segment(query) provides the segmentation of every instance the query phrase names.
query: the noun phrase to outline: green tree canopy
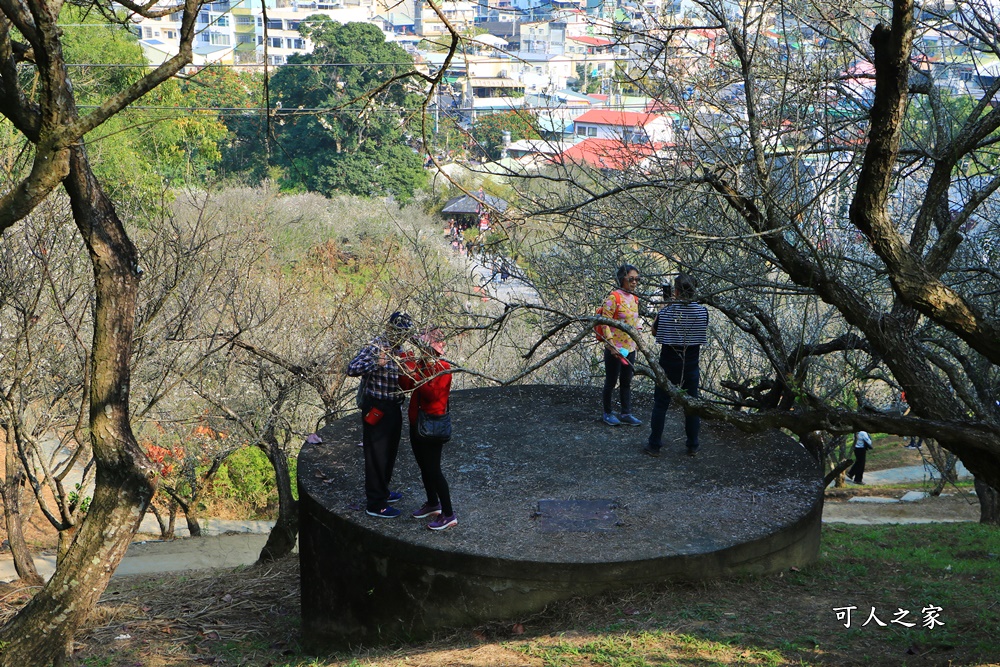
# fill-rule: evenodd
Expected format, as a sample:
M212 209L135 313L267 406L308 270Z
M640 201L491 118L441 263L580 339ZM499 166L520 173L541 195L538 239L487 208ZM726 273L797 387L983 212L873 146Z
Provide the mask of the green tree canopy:
M219 155L218 172L222 178L259 183L267 176L268 158L265 142L267 131L266 116L262 113L263 103L263 76L255 72L240 72L228 67L207 67L183 82L182 88L191 105L197 108L213 108L220 122L225 125L225 137L217 144Z
M314 41L314 53L289 58L291 64L312 64L316 67L285 67L276 73L272 82L275 101L282 105L274 130L277 146L272 155L276 164L284 169L284 185L306 189L328 195L340 192L369 196L390 194L405 202L426 182L421 157L407 145L405 127L408 110L419 108L417 93L406 86L406 80L391 80L413 69L413 59L397 44L387 43L382 32L372 25L361 23L340 24L318 14L302 22L301 33Z
M523 111L510 111L487 115L478 119L472 127L472 135L480 150L488 157L495 160L501 157L504 147L504 132L510 132L511 141L523 139L536 139L540 138L537 118L534 114Z
M103 180L112 198L121 203L143 207L159 205L165 181L182 182L199 181L211 175L221 156L219 146L226 135L226 128L219 120L219 112L201 110L206 107L227 106L226 101L210 98L207 88L218 88L213 71L209 74L198 74L197 82L212 78L210 86L197 86L193 81L183 85L175 80L165 82L148 96L145 109L127 109L107 121L102 127L86 135L96 174ZM65 34L63 39L65 56L74 81L74 94L78 103L85 110L111 95L118 94L140 79L145 72L145 57L135 35L116 27L86 8L68 6L59 17Z

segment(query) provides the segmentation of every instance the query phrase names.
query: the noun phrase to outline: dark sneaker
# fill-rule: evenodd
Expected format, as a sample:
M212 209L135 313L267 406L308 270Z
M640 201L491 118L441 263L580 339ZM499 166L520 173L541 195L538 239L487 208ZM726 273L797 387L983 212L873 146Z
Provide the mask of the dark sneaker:
M439 531L458 525L457 517L455 514L447 515L440 514L428 524L428 529Z
M412 513L413 518L421 519L440 514L441 510L441 506L440 503L426 503Z
M660 456L660 451L657 449L653 449L647 446L642 449L644 454L655 458Z
M366 512L369 516L380 518L395 518L400 516L401 512L393 507L387 506L379 510L375 510L367 509Z
M698 448L688 448L687 451L687 456L691 457L695 457L699 451Z
M619 422L624 425L633 426L638 426L642 425L642 421L636 418L630 414L621 414L619 417Z
M397 502L402 499L402 493L394 491L389 491L388 497L386 502L391 504Z
M621 424L620 420L612 413L604 413L602 419L604 423L610 426L616 426Z

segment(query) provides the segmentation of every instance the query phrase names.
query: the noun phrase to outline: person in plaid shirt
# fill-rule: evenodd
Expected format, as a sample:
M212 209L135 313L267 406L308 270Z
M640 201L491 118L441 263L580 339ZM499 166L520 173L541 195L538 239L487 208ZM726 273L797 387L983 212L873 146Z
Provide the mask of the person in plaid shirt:
M408 314L396 311L390 316L385 331L361 349L348 366L347 374L352 377L362 377L361 407L365 472L366 512L370 516L384 518L397 518L401 512L390 505L403 497L400 493L391 491L389 487L401 437L403 393L399 385L399 360L402 354L402 344L409 336L412 320Z

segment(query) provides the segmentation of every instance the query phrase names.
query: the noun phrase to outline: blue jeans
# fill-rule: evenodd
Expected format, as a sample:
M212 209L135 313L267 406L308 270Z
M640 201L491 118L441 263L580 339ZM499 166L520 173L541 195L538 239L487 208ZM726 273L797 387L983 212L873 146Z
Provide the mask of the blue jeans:
M690 355L680 354L673 349L663 346L660 357L660 364L671 383L679 386L692 398L699 398L700 372L697 353ZM656 451L660 450L666 415L671 402L671 397L667 391L657 385L654 391L652 414L650 419L651 431L648 443L649 449ZM685 413L685 430L688 451L693 451L699 449L700 417L695 414Z

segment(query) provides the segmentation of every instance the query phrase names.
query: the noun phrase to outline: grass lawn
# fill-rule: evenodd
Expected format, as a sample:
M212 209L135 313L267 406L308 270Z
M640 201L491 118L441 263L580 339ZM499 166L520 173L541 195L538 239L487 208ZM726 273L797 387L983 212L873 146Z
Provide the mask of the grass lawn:
M923 461L921 454L926 454L926 450L921 451L906 449L904 446L909 440L892 435L874 438L873 447L868 453L866 460L866 470L870 471L917 465L921 465Z
M321 658L305 656L298 649L298 567L294 558L264 570L199 572L176 576L114 578L95 626L79 643L78 664L89 667L117 666L242 665L256 667L503 665L607 667L745 665L1000 665L1000 531L970 523L897 526L824 526L821 559L810 566L773 575L716 582L668 585L658 589L560 603L535 616L455 632L422 643L369 649ZM844 607L853 607L848 629L845 615ZM869 618L873 609L884 627ZM2 597L10 612L11 595ZM932 617L942 624L926 627Z

